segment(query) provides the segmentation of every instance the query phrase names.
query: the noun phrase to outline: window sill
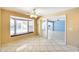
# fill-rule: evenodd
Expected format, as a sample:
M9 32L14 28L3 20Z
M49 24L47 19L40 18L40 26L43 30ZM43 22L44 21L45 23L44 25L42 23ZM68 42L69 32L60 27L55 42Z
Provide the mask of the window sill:
M33 33L35 32L28 32L30 33L25 33L13 35L10 36L12 37L19 36L27 34Z

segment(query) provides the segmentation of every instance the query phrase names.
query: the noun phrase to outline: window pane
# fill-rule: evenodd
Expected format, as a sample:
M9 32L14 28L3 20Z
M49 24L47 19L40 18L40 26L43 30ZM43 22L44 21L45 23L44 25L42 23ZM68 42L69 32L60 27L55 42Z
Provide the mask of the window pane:
M48 30L53 31L53 22L52 21L48 21Z
M28 26L27 28L28 22L27 21L17 20L16 21L16 34L27 33L28 31Z
M34 20L30 20L29 23L29 32L34 32Z
M10 18L10 35L14 35L14 19Z

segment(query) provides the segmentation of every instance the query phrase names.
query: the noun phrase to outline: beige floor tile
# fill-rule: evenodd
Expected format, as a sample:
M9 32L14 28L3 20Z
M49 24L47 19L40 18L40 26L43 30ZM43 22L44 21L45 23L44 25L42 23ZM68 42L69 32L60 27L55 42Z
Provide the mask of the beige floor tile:
M52 40L53 39L49 40L38 36L35 37L33 37L26 39L24 39L19 41L6 44L1 48L1 51L10 52L11 51L12 52L16 51L14 52L69 52L74 51L72 52L79 51L79 49L78 48L66 46L63 42L64 41Z

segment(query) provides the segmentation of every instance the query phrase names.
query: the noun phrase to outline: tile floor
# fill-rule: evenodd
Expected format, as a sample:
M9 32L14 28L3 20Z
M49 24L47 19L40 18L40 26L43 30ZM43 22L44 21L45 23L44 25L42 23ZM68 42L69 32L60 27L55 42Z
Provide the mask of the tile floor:
M79 49L75 47L67 46L61 41L50 39L52 40L47 39L37 36L36 37L32 37L28 39L25 39L21 40L11 43L6 44L2 47L1 51L4 52L75 52L79 51Z

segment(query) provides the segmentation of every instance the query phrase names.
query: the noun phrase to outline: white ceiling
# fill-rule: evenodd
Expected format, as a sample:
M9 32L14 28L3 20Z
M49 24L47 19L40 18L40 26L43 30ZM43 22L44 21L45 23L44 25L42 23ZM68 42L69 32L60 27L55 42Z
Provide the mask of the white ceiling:
M64 11L70 9L72 9L72 7L5 7L5 9L16 11L21 13L28 14L32 14L33 13L33 9L36 8L36 14L42 16L46 16L53 13Z

